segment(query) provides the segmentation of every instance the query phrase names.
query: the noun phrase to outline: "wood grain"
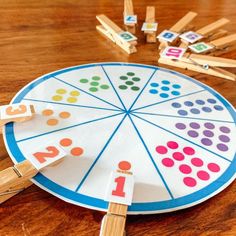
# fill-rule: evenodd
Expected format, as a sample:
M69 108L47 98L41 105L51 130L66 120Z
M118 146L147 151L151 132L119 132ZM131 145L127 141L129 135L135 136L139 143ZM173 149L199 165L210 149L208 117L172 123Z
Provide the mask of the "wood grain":
M199 28L224 16L232 21L224 28L232 33L236 31L235 0L216 1L212 0L205 1L201 0L170 0L162 1L140 0L134 1L134 10L138 17L137 35L139 40L138 53L128 55L108 40L104 39L95 29L96 22L95 15L105 14L121 27L123 23L123 1L97 0L84 1L80 0L43 0L39 1L33 0L2 0L0 6L1 23L0 32L0 46L1 50L0 63L0 104L7 104L22 87L37 77L61 68L87 63L107 61L136 62L157 65L157 44L145 44L145 35L139 30L145 18L146 6L151 5L156 6L156 18L159 24L158 33L165 29L169 28L179 19L190 10L197 12L199 16L192 22ZM83 208L66 203L33 185L26 190L9 200L0 206L0 236L57 235L72 235L88 236L99 235L100 224L104 213ZM191 236L198 235L209 235L213 236L222 235L231 236L236 235L236 183L234 182L222 192L206 202L192 208L172 213L143 216L128 216L126 230L128 236L181 235ZM236 83L218 78L192 72L187 72L175 67L175 70L183 72L212 87L219 92L236 107ZM12 164L1 140L0 145L0 168L4 169ZM225 55L225 57L235 59L236 51ZM235 73L235 69L229 69Z

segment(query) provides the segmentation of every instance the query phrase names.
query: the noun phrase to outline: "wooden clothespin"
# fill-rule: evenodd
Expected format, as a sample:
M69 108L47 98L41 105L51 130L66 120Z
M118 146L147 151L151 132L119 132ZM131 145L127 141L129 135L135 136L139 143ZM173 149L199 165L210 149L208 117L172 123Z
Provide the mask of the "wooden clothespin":
M136 31L135 27L137 23L137 15L134 15L133 4L132 0L124 0L124 21L125 29L129 32L133 34L135 34L135 29Z
M143 22L142 30L146 35L146 42L151 43L155 43L156 41L156 33L158 24L156 23L155 18L155 7L153 6L147 6L146 11L146 18L144 24Z
M174 45L179 34L180 34L186 31L190 27L189 25L194 19L197 15L197 13L193 12L189 12L183 17L175 24L168 30L163 31L158 37L160 43L159 48L161 50L171 44L172 45Z
M125 227L128 205L131 205L132 201L133 192L134 184L134 179L132 174L133 173L129 171L131 167L130 163L126 161L119 162L119 169L115 172L112 173L108 187L106 199L110 202L108 208L107 214L103 218L100 232L100 236L125 236Z
M97 20L103 25L100 25L96 26L96 29L104 35L111 40L129 54L137 52L135 45L137 45L137 38L129 32L126 32L124 31L112 21L109 18L102 14L103 15L98 15L96 16Z
M158 61L160 63L172 66L179 67L184 69L191 70L223 78L234 81L236 79L236 75L218 67L236 67L236 60L222 58L205 55L194 54L190 53L185 53L186 49L178 47L166 47L162 52Z

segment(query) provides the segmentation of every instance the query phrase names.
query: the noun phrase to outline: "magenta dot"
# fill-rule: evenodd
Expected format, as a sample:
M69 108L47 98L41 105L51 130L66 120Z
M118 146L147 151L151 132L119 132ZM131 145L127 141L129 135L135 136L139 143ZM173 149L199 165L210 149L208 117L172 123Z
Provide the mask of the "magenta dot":
M189 165L183 164L179 166L179 170L184 174L190 174L192 171L191 167Z
M219 172L220 170L219 164L218 166L216 163L209 163L207 166L210 171L215 172Z
M204 181L209 180L210 176L208 173L209 172L203 171L198 171L197 174L198 178L202 180L206 180Z
M183 180L184 184L189 187L193 187L196 186L197 183L195 179L191 177L185 177Z
M174 149L178 148L178 143L177 143L173 141L169 141L167 144L168 147L172 149Z
M166 154L168 150L167 149L165 146L158 146L157 145L156 150L159 154Z
M182 153L178 152L174 152L172 155L172 156L175 160L180 161L184 160L184 155Z
M163 160L162 158L162 164L167 167L172 167L174 165L174 161L172 159L168 158L164 158Z
M192 157L191 162L194 166L199 167L203 166L203 162L202 159L195 157L197 158L193 158Z
M183 150L185 154L189 155L193 155L195 152L195 150L193 148L189 147L185 147Z

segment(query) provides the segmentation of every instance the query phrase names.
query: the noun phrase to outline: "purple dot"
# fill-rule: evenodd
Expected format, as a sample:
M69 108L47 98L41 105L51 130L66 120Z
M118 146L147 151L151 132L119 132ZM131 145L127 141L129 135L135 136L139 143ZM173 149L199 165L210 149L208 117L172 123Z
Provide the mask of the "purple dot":
M222 111L224 108L222 106L218 105L214 105L214 109L218 111Z
M194 105L193 102L189 101L185 101L184 104L186 106L190 107Z
M215 104L216 102L216 100L214 99L207 99L208 103Z
M206 103L202 100L199 99L195 101L198 105L204 105Z
M176 125L176 129L177 128L181 130L184 130L186 127L186 125L182 123L176 123L175 127Z
M206 138L202 138L201 141L202 144L207 146L211 146L212 145L212 141L210 139Z
M206 137L213 137L214 135L214 133L212 131L208 130L204 130L203 133Z
M178 113L179 115L186 116L188 114L187 111L183 110L179 110Z
M220 135L219 138L219 140L226 143L230 141L230 138L228 136L224 135Z
M220 130L221 132L226 133L230 133L230 129L228 127L222 126L221 125Z
M199 114L200 112L200 110L195 108L191 108L193 109L190 109L190 112L194 114Z
M208 129L214 129L215 127L215 125L209 122L205 123L204 126Z
M199 135L196 131L192 130L191 130L187 132L189 133L188 134L189 136L194 138L199 136Z
M217 148L221 151L227 151L228 150L228 146L224 145L226 144L219 143L221 144L217 144Z
M200 127L200 125L199 124L195 122L191 122L190 125L191 128L195 129L199 129Z
M172 106L175 108L180 108L181 106L181 104L176 102L171 104L173 105Z
M202 110L205 112L211 112L213 110L209 107L202 107Z

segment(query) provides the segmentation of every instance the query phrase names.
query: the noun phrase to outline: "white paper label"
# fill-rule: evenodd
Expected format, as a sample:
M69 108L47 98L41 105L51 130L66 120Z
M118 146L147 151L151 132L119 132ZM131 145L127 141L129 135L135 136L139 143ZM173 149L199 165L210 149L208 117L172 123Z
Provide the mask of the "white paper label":
M145 23L147 22L143 23L142 28L141 30L144 31L157 31L158 23Z
M166 47L160 55L162 57L168 58L171 59L180 59L182 57L186 50L185 48L173 47Z
M203 36L199 34L192 31L189 31L185 33L180 35L179 37L183 39L188 42L193 43L203 38Z
M161 32L157 37L159 39L169 42L173 42L179 35L180 34L167 30L165 30Z

